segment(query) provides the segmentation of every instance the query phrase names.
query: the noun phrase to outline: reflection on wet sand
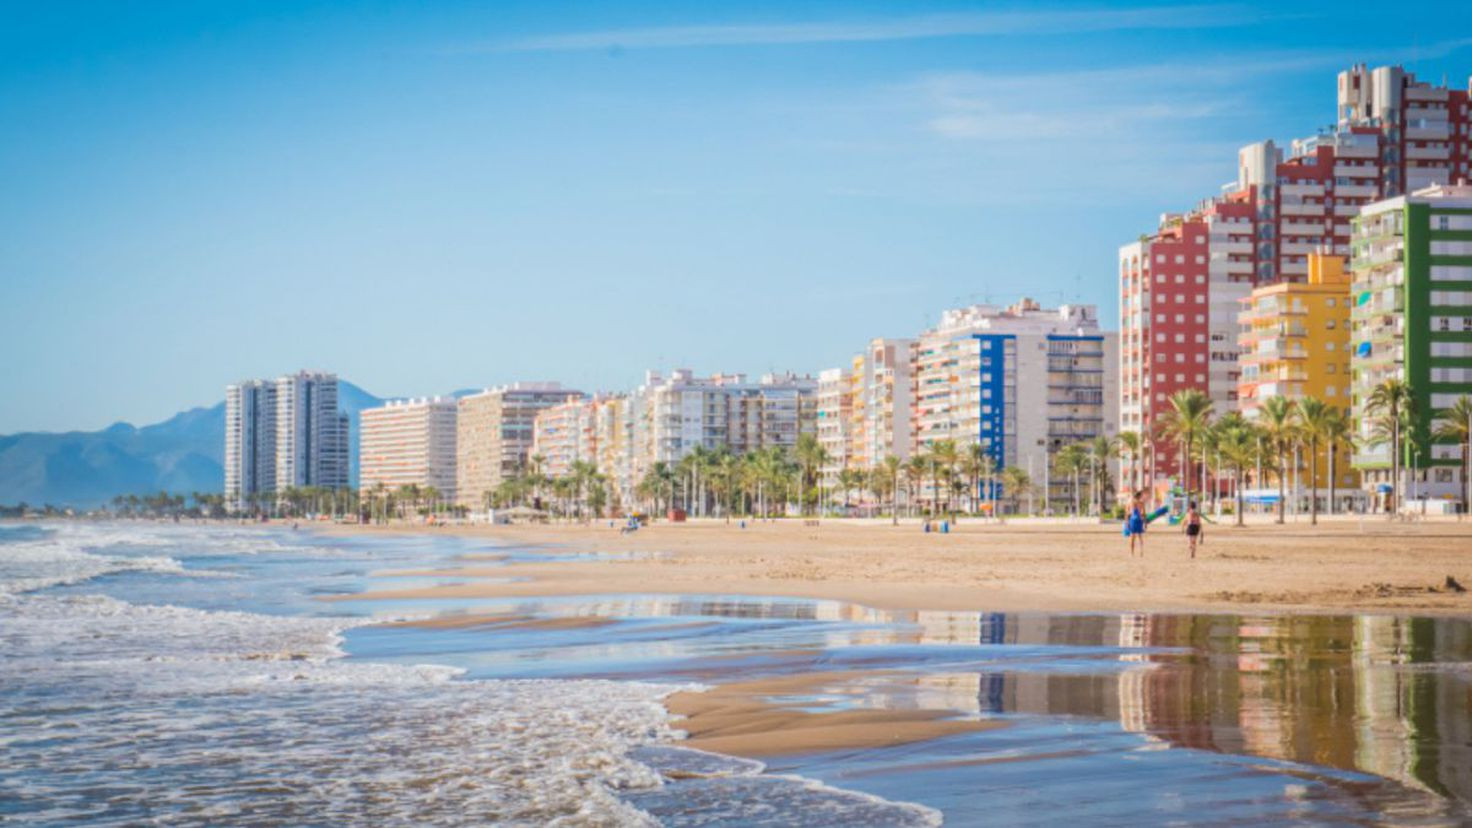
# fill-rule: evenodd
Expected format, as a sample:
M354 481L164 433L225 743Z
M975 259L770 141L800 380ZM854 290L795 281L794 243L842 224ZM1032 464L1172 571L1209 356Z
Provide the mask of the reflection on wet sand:
M1328 786L1346 811L1315 811L1303 802L1278 812L1408 821L1457 822L1472 815L1472 623L1463 620L1352 616L888 612L841 602L720 596L637 596L507 600L457 608L454 614L544 619L543 624L520 623L515 636L469 622L445 621L438 633L461 635L473 672L538 675L576 665L587 675L699 681L722 686L704 703L707 720L694 729L706 746L733 753L764 756L817 751L803 773L824 771L823 742L777 747L747 734L825 715L913 723L916 737L943 736L930 751L886 747L871 755L909 758L861 769L850 754L827 770L837 776L872 779L915 773L948 776L953 790L972 790L990 773L993 785L1016 784L1000 767L1030 761L1041 779L1081 772L1069 763L1102 761L1151 749L1258 759L1233 760L1237 773L1262 773L1281 782L1276 797L1296 801ZM1223 781L1208 762L1195 761L1172 782L1183 790L1212 790L1205 803L1245 781ZM963 725L1010 717L1012 726L980 733ZM1035 789L1055 796L1054 782L1028 781Z

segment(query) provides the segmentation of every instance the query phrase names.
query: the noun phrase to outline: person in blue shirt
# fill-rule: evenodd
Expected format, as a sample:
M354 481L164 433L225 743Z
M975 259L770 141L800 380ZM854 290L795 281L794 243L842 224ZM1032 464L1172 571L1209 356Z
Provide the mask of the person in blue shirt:
M1127 514L1125 533L1130 542L1130 555L1135 556L1137 543L1139 550L1139 554L1142 558L1144 554L1144 534L1146 530L1146 521L1143 491L1136 491L1133 496L1129 510Z

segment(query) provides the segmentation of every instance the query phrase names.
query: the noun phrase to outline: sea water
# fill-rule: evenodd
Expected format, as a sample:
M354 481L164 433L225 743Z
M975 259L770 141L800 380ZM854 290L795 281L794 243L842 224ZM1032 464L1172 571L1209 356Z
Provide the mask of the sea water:
M680 750L661 699L693 684L589 678L471 678L463 667L435 659L434 635L401 633L424 644L422 658L400 646L392 658L348 657L344 636L369 624L417 614L319 600L364 589L379 569L446 566L475 545L435 539L335 540L291 531L183 525L59 523L0 527L0 821L203 824L230 822L289 825L313 823L611 825L790 822L797 813L808 824L936 824L940 816L929 808L836 788L791 774L768 774L760 763ZM663 790L675 768L682 782L678 796Z
M599 595L544 598L388 600L358 595L366 590L455 583L462 556L547 560L571 555L433 535L339 538L280 529L180 525L58 523L0 528L0 820L102 823L668 824L672 825L1179 824L1325 824L1462 825L1472 823L1472 625L1462 619L1272 614L891 612L834 601L731 595ZM822 678L768 703L816 713L862 709L919 710L991 725L985 730L884 747L816 751L759 762L686 749L660 701L672 691L726 682L800 675ZM497 624L497 619L562 619L596 617L598 626ZM458 615L449 627L400 626L383 621Z

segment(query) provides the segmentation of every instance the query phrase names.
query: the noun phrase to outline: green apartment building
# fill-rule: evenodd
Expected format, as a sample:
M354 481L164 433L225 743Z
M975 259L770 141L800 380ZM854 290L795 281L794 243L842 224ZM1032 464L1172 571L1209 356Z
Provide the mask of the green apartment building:
M1373 428L1365 406L1374 388L1385 379L1398 378L1409 384L1418 414L1414 426L1403 438L1406 490L1400 499L1460 500L1460 446L1433 444L1430 434L1439 416L1459 395L1472 394L1472 185L1442 185L1366 205L1355 222L1352 237L1352 388L1356 438L1360 440L1353 459L1367 487L1382 502L1394 491L1389 444L1370 445Z

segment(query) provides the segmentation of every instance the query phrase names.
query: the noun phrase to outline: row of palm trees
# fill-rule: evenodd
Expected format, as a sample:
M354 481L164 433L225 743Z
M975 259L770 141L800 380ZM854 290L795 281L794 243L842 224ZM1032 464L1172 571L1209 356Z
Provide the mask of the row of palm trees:
M212 518L224 517L227 513L225 499L222 494L206 492L192 492L188 495L161 491L154 493L117 495L110 500L110 511L117 516L126 517L170 518L177 517Z
M653 462L633 489L634 503L622 504L619 493L593 464L576 461L561 478L547 475L545 459L534 455L524 468L485 496L486 507L531 506L568 518L587 518L628 508L660 513L676 508L698 517L749 515L768 517L796 512L802 515L839 512L850 513L861 504L874 513L941 515L980 511L986 501L995 512L999 498L1016 510L1032 491L1029 476L1019 468L997 469L980 445L959 446L955 441L939 440L905 461L891 454L872 468L845 467L832 474L830 454L812 434L801 434L791 449L774 446L742 453L697 446L677 462Z
M1311 396L1292 400L1278 395L1262 401L1257 418L1250 421L1234 410L1214 419L1211 399L1200 390L1186 389L1172 395L1155 440L1134 431L1120 435L1120 453L1132 461L1131 489L1139 487L1139 474L1153 480L1157 440L1175 442L1184 489L1214 499L1221 497L1223 472L1235 495L1237 522L1242 523L1242 491L1249 472L1259 487L1271 473L1278 485L1277 522L1284 522L1288 480L1300 467L1306 471L1308 490L1317 493L1321 453L1327 458L1328 500L1331 513L1336 510L1340 450L1352 450L1358 445L1389 445L1395 494L1398 499L1405 490L1405 436L1422 426L1412 388L1402 380L1388 379L1376 386L1365 402L1370 427L1368 438L1357 439L1349 412ZM1438 420L1429 436L1440 442L1460 445L1464 486L1472 469L1472 397L1462 395ZM1318 522L1318 497L1310 497L1311 522ZM1463 504L1472 498L1472 490L1464 489Z

